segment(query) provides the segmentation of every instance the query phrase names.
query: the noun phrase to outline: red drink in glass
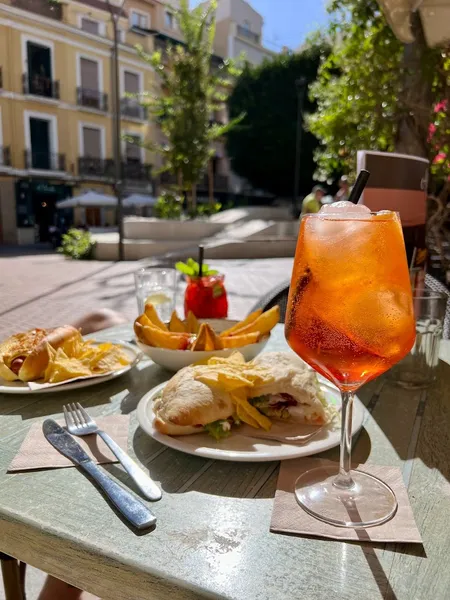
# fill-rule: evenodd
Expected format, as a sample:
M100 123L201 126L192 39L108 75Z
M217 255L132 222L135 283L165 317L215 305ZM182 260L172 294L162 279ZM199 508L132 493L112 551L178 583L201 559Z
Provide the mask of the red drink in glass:
M189 277L187 279L188 284L185 293L184 311L186 318L190 311L198 318L226 318L228 314L228 303L226 291L224 285L224 275L219 274L193 278Z

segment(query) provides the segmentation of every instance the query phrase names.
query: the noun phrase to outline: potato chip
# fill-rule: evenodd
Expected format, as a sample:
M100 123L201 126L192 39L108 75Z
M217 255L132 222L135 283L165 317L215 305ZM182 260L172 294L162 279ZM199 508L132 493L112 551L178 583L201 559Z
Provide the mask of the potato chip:
M258 309L249 315L242 321L236 324L230 328L221 332L220 335L222 337L226 337L238 330L242 329L256 320L262 313L262 309Z
M236 351L228 357L212 357L209 359L207 359L207 365L217 365L233 363L238 364L245 364L245 360L243 355Z
M252 418L259 426L267 431L271 429L272 423L269 418L261 413L253 406L248 402L247 397L245 390L235 390L231 395L232 400L245 411L245 414Z
M249 415L240 404L236 404L236 413L238 418L243 422L255 428L259 428L258 422Z
M184 323L178 316L178 315L175 310L172 313L169 325L169 331L172 332L176 332L183 333L187 332L187 328Z
M44 381L50 383L58 383L72 378L90 376L92 373L88 366L84 365L82 362L75 358L68 358L62 348L58 348L57 352L52 358L45 372Z
M65 353L67 357L77 357L80 353L83 347L84 343L80 332L78 330L76 334L75 334L63 343L62 348Z

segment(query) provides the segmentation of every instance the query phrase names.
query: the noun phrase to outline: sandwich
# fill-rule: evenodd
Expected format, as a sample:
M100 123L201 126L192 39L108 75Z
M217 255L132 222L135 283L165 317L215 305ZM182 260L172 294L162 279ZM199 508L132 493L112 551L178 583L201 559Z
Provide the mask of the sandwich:
M54 352L61 348L67 353L82 340L81 335L79 331L72 326L66 325L51 329L33 329L26 332L13 335L0 343L0 377L7 381L21 380L25 382L37 380L44 376L45 371Z
M230 430L232 423L228 423L235 411L231 396L228 392L213 388L195 378L199 367L188 366L180 370L166 385L160 398L155 401L154 406L155 419L154 424L157 430L168 435L185 435L209 431L215 438L214 430L220 427L224 432Z
M190 366L182 369L171 379L154 405L155 418L154 423L157 430L168 435L186 435L206 431L217 439L228 436L233 426L244 422L256 428L270 429L273 421L318 425L326 424L331 419L327 403L319 387L316 375L307 365L286 353L274 352L264 354L247 364L238 352L228 359L211 358L208 365ZM241 358L232 360L233 356Z
M322 425L329 421L330 417L327 402L319 386L316 373L296 357L284 352L268 352L256 357L252 362L256 365L267 369L273 377L273 381L252 387L249 396L249 402L263 414L273 420L295 422L313 425Z

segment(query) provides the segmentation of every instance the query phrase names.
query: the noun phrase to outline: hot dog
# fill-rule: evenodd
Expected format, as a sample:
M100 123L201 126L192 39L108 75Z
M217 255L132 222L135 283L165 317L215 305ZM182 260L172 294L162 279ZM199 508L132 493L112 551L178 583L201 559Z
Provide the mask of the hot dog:
M81 337L79 331L71 326L67 325L51 329L33 329L23 333L15 334L0 344L0 377L8 381L32 381L42 377L49 362L49 347L55 350L72 341L76 336Z

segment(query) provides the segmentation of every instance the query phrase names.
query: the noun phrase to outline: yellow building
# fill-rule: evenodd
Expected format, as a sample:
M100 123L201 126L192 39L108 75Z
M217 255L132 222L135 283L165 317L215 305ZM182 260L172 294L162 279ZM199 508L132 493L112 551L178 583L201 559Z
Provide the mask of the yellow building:
M111 62L113 31L105 0L85 0L53 2L49 0L0 0L0 244L26 244L48 240L48 227L56 222L55 202L89 189L113 195L113 130L111 80ZM144 109L135 101L125 97L126 93L155 89L154 70L138 56L134 46L141 44L146 52L153 51L154 35L149 35L152 28L177 36L171 11L163 3L153 0L126 0L124 10L119 18L120 56L121 132L144 142L156 138L156 126L148 121ZM140 146L129 142L122 142L122 153L125 193L150 193L152 155ZM113 225L114 210L93 209L82 215L75 213L75 219L87 219L87 225Z

